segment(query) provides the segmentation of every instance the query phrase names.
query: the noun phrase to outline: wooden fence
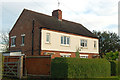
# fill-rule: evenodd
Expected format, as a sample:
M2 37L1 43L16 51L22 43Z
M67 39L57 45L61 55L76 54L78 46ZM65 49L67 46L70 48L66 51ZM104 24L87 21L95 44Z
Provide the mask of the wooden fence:
M27 76L50 76L51 60L51 56L29 56L25 58L25 70L27 71L25 71Z
M22 56L5 56L4 59L4 73L3 71L4 76L8 76L12 77L13 75L13 77L22 78L24 76L50 76L51 61L51 56L26 56L28 57Z
M2 79L2 53L0 53L0 80Z
M23 56L5 56L4 59L4 63L3 67L4 65L4 70L3 74L4 76L8 76L13 77L22 78L23 72Z

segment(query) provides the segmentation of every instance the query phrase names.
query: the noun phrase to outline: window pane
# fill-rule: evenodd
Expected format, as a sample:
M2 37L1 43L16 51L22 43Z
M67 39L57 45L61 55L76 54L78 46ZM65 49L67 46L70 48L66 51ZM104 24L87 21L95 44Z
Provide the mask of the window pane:
M83 40L81 40L81 46L84 46Z
M61 44L63 44L63 36L61 36Z
M24 37L26 36L22 36L22 44L24 44Z
M11 46L14 45L15 45L15 38L11 38Z
M70 39L71 38L67 37L67 44L69 44Z
M64 36L64 44L66 44L66 36Z
M87 40L85 40L85 47L87 47Z
M46 42L50 42L50 34L48 32L46 35Z
M96 41L94 41L94 48L96 48Z
M87 47L87 40L81 40L81 46L83 47Z

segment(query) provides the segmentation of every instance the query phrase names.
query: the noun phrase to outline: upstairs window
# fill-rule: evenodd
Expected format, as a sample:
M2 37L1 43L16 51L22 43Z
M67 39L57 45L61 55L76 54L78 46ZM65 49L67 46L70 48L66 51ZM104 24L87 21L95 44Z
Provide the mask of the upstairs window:
M25 34L22 34L21 37L22 37L22 41L21 46L25 46L24 45Z
M96 41L94 41L94 48L98 47L96 45Z
M16 36L12 36L11 39L11 47L15 47L16 41Z
M50 33L47 33L46 36L46 43L50 43Z
M68 45L70 44L70 37L65 36L61 36L61 44Z
M87 40L81 40L81 47L87 47Z

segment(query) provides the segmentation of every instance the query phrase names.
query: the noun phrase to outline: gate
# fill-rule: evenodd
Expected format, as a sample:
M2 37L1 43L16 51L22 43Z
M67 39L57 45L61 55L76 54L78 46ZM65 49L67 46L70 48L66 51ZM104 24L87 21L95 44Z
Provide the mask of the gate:
M23 56L4 56L4 66L3 64L4 68L3 75L6 76L10 76L11 78L11 76L15 77L22 78L23 74Z

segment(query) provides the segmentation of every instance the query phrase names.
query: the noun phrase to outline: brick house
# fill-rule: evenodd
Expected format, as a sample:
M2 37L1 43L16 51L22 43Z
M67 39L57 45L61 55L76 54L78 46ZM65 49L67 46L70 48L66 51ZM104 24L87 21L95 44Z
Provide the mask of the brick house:
M44 55L52 55L52 58L57 57L75 57L75 54L78 49L80 54L79 53L80 58L93 58L99 55L98 38L91 32L82 25L78 23L73 22L62 19L62 11L58 9L59 10L55 10L52 12L52 16L50 16L36 12L30 10L24 9L20 16L11 30L9 34L9 50L12 52L20 52L28 56L37 55L35 56Z

